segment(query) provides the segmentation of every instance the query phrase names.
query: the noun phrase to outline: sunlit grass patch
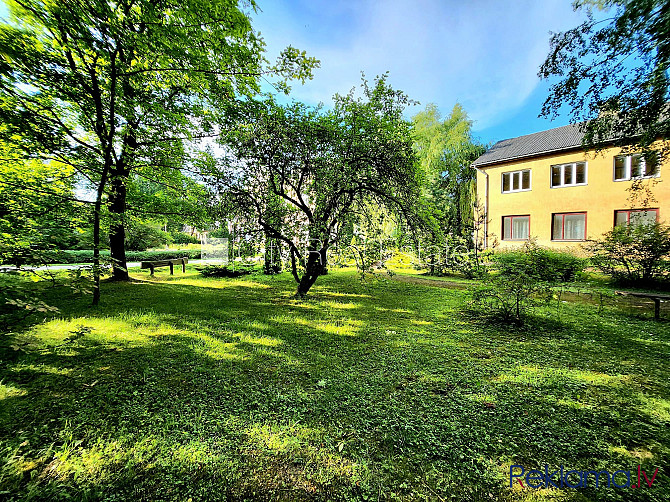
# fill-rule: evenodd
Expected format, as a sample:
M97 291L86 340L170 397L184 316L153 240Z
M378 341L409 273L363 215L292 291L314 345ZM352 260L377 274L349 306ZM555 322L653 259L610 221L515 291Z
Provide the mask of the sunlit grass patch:
M507 372L494 377L494 381L516 383L530 385L562 384L571 380L591 385L616 387L621 385L625 378L625 375L609 375L596 372L573 369L533 366L518 366Z
M640 448L633 450L629 450L620 446L614 447L610 447L610 451L614 454L619 455L624 457L641 461L649 461L654 458L654 454L649 450L645 448Z
M656 420L664 422L670 426L670 399L665 399L642 395L639 395L640 401L641 402L640 411L652 417Z
M24 396L28 393L25 390L12 385L5 385L0 380L0 401L12 397L19 397Z
M344 318L338 319L322 319L310 320L301 318L297 318L292 321L296 324L307 327L313 330L319 331L334 335L343 336L355 336L359 330L363 325L362 321L348 319Z

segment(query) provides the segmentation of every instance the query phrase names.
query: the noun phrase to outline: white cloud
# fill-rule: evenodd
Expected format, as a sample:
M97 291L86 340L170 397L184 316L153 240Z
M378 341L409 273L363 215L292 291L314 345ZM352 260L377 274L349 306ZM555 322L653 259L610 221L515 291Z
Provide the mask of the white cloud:
M457 102L462 103L479 129L493 125L522 104L538 84L537 71L547 53L550 31L561 31L576 25L583 16L573 12L568 0L517 1L475 0L468 1L434 0L360 0L356 2L276 1L261 6L266 11L258 15L254 23L263 33L271 55L290 44L305 50L322 61L312 81L303 86L294 86L293 98L311 103L323 102L329 104L334 93L343 93L359 84L361 70L371 77L389 70L391 83L422 103L435 102L446 113Z

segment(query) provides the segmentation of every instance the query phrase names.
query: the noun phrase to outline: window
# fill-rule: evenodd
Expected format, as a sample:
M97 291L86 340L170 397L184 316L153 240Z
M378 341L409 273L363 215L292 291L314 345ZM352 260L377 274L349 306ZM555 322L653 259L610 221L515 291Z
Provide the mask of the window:
M505 193L530 190L531 188L531 175L530 170L522 170L520 171L508 172L502 174L502 192Z
M551 166L551 188L568 186L585 185L587 182L587 166L586 162L576 162L572 163Z
M529 240L529 229L530 215L525 215L517 216L503 216L503 240Z
M635 226L643 224L655 223L658 219L658 209L634 209L632 210L619 210L615 211L615 226L617 226L629 224Z
M626 156L622 155L614 157L614 181L622 181L634 179L653 177L659 176L659 173L654 162L647 160L640 154Z
M553 214L552 235L552 240L573 241L581 241L586 239L586 213L582 212L583 213L559 213Z

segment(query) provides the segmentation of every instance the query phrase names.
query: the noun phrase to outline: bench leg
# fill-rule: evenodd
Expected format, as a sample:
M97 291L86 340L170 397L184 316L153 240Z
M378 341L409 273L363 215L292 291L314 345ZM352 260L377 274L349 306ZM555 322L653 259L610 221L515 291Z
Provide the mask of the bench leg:
M656 298L654 298L654 312L655 320L660 320L660 299Z
M174 275L174 265L173 263L169 263L170 273L170 275Z
M154 266L151 265L150 268L150 276L154 276Z
M182 273L185 273L185 263L182 259Z

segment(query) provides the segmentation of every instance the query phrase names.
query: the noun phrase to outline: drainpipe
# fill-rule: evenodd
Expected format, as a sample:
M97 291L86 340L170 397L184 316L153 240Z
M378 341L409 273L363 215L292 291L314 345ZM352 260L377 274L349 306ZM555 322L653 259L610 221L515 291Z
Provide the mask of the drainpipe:
M488 217L489 195L489 176L486 170L482 170L479 168L473 166L477 171L482 173L485 177L485 185L484 208L484 213L485 217L484 222L484 246L486 250L488 247Z

